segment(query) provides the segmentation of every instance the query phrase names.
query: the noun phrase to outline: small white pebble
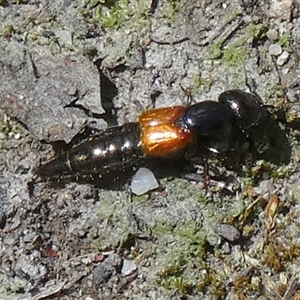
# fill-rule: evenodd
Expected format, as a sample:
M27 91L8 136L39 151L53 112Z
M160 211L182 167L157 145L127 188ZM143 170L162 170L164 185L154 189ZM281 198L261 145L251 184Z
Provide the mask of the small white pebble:
M155 189L159 187L159 185L153 173L149 169L145 168L140 168L133 177L131 183L131 191L138 196L148 192L149 191Z
M277 65L282 66L288 61L290 55L289 54L287 51L283 51L281 55L277 58Z
M62 30L58 32L59 39L60 43L67 45L72 45L72 33L70 31L66 30Z
M290 69L291 68L282 68L282 72L281 70L282 74L283 75L287 75L289 73ZM287 97L287 99L291 99L289 98Z
M277 56L281 54L282 53L282 49L280 45L276 44L271 44L269 47L269 54L272 55Z
M123 262L123 266L122 267L121 272L124 276L128 276L134 272L137 268L137 267L134 261L132 260L126 260L126 258Z
M21 138L21 134L19 133L15 133L14 135L14 139L17 140L19 140Z
M273 29L269 29L266 34L269 40L276 41L278 39L278 35L277 31Z

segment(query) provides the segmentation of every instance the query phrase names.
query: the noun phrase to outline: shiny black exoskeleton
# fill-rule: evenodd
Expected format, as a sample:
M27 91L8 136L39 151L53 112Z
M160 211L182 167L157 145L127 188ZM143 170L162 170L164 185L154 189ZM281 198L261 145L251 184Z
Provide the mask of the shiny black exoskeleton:
M99 175L114 170L118 170L122 165L122 168L135 163L141 160L142 154L140 147L140 131L138 123L128 123L121 126L111 127L92 136L76 147L68 152L66 152L39 168L37 174L43 177L51 177L73 175L85 175L98 173Z
M193 155L197 156L197 151L204 149L210 150L211 152L225 154L231 152L243 152L249 149L249 147L254 147L256 151L263 152L268 146L268 142L263 128L259 128L259 132L256 132L258 126L267 112L260 98L252 93L247 93L240 90L228 90L219 95L218 102L212 101L204 101L187 107L185 114L175 122L180 126L194 131L196 137L195 139L197 147L194 148Z
M182 114L171 121L171 127L174 126L185 135L193 136L191 141L178 152L178 156L188 159L196 158L208 152L217 153L225 156L229 153L244 152L250 149L261 153L267 148L269 143L263 123L266 110L259 97L251 93L247 93L240 90L230 90L220 94L218 102L212 101L205 101L182 108ZM145 153L141 140L141 133L143 129L141 123L137 122L110 128L96 133L78 145L39 168L37 174L43 178L73 175L91 175L96 174L101 176L107 173L122 169L126 167L140 164L150 156ZM162 134L160 126L158 133ZM168 109L172 112L172 108Z

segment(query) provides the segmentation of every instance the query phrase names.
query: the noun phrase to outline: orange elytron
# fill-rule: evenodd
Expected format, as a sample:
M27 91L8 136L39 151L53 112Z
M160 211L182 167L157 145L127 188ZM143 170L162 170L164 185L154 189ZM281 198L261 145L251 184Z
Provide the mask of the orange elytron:
M175 122L178 118L182 117L186 110L186 107L180 106L173 106L173 107L154 109L143 112L139 118L139 122L141 130L141 145L143 152L147 155L155 157L165 157L174 155L187 147L191 143L193 136L191 131L182 128L176 125Z

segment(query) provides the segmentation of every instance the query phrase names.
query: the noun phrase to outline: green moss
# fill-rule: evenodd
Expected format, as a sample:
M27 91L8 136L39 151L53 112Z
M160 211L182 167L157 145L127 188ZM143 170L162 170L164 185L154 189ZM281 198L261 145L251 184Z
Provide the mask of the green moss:
M166 178L161 181L162 186L167 185L169 186L169 190L171 191L174 196L173 202L174 201L182 201L187 198L192 198L199 199L199 202L203 201L205 204L208 200L205 194L205 191L200 189L199 187L193 184L192 185L190 181L176 178L175 178L170 182L169 180L168 184Z
M148 199L148 195L146 194L142 194L144 195L136 196L138 195L133 195L132 198L132 202L135 203L140 203L144 202Z
M101 26L109 30L115 29L119 29L122 25L124 21L125 15L125 11L123 11L120 1L118 1L118 5L112 6L110 10L105 13L101 10L98 11L98 15L97 17Z
M249 35L257 40L261 40L265 38L266 38L266 33L268 29L265 24L251 24L247 27L247 31Z
M14 124L12 125L9 118L2 121L0 127L0 132L7 138L11 138L15 137L15 138L19 136L24 133L24 129L17 124Z
M290 47L291 43L291 37L289 32L287 32L283 34L280 38L278 42L278 43L281 47L288 48Z
M193 291L197 283L190 278L189 278L181 276L175 277L177 276L173 276L164 282L165 287L169 289L172 289L177 290L183 294L192 294Z
M87 56L93 58L93 57L97 56L98 52L97 48L95 46L91 45L91 46L84 47L82 51L84 56Z
M189 276L184 274L184 271L188 262L185 255L180 255L176 257L173 257L171 262L165 264L157 274L157 278L156 280L158 284L169 290L177 290L184 294L190 294L193 292L197 282L194 278L194 280Z
M180 256L173 257L171 261L165 264L162 268L157 274L157 275L159 278L160 279L168 279L169 277L180 276L182 273L184 269L187 262L186 258L182 255L178 255Z
M226 65L231 66L241 65L245 62L247 52L245 44L245 40L246 39L242 38L233 42L226 46L224 45L224 41L220 40L215 43L209 47L209 51L211 59L215 59L219 60Z
M93 246L96 251L99 252L103 250L103 248L100 240L99 240L95 242Z
M97 0L91 0L87 1L87 5L86 3L88 9L92 9L98 6L99 5L103 5L110 6L110 2L113 6L113 4L115 1L98 0Z
M10 133L12 129L9 124L4 124L2 125L1 126L1 133L2 133L6 136L8 136Z
M11 281L7 284L6 291L6 292L11 293L15 295L24 293L24 287L25 289L28 283L25 279L21 279L20 277L16 276L16 277L11 279Z
M104 220L110 218L114 215L114 210L115 212L114 206L111 200L109 199L104 199L102 200L101 201L101 208L98 213L99 217Z
M110 31L120 29L125 23L130 25L128 26L136 28L143 27L147 24L147 22L149 16L150 2L145 0L137 1L123 0L109 1L103 1L93 1L87 2L86 6L81 12L84 17L91 23L94 23L99 25L106 30Z
M223 299L226 294L226 288L223 283L224 280L221 280L218 272L217 272L208 266L210 265L205 265L203 268L200 280L198 280L196 287L195 287L197 291L204 292L209 291L214 297L214 299Z
M2 34L4 38L8 39L12 37L12 36L16 31L14 27L10 24L8 24L4 26L2 30Z
M224 42L223 40L219 40L209 46L208 49L208 50L210 54L211 59L221 59L223 56L223 48Z
M203 204L207 204L207 203L211 202L211 198L205 195L205 193L200 192L196 194L197 199L199 203Z
M232 9L229 13L226 18L226 24L227 24L233 21L238 17L242 15L242 11L240 9L236 8Z
M250 187L255 185L264 175L264 177L268 176L268 178L272 178L274 182L280 179L288 178L294 171L293 167L289 165L277 165L275 169L274 164L271 163L271 156L274 156L278 158L282 155L280 152L285 151L278 147L274 147L274 152L266 153L268 160L260 160L256 161L256 164L249 168L245 168L244 181L244 185ZM276 143L273 141L274 145ZM286 149L284 155L287 151Z
M152 257L156 255L157 247L156 243L148 242L141 248L136 249L135 247L133 251L131 251L131 255L133 256L136 263L140 263L144 260ZM135 254L134 252L135 250Z
M261 176L265 169L265 164L267 164L266 162L262 161L257 161L256 164L250 167L245 168L244 171L244 183L246 187L250 187L254 186L257 181Z
M243 65L245 61L247 53L247 41L249 36L253 38L260 40L266 38L266 32L268 28L263 24L252 24L247 27L246 33L245 31L240 37L233 40L228 43L222 39L218 40L208 48L209 52L210 58L214 60L220 60L224 65L231 66L236 66Z
M278 255L279 251L279 247L277 247L277 245L273 243L267 244L264 250L264 262L272 269L276 272L281 272L279 271L283 270L283 263L282 258Z
M285 166L281 167L277 167L276 169L273 168L271 176L275 182L280 179L282 179L289 178L294 172L294 168L291 166Z
M271 103L276 107L279 106L279 107L282 106L283 103L282 103L286 98L287 87L282 85L274 84L272 84L265 86L264 92L265 90L264 99Z
M226 64L232 66L238 65L243 64L246 58L246 53L247 53L245 48L237 48L234 46L232 46L224 50L224 55L223 59Z
M213 83L213 79L209 78L203 78L200 73L199 76L195 76L193 80L193 87L194 93L199 93L204 91L208 91L210 89L214 82Z
M175 22L176 20L176 16L180 14L184 11L187 0L167 0L166 3L166 5L163 12L164 17L168 19L172 22Z
M121 203L116 201L107 194L101 201L101 207L98 213L99 218L91 220L91 226L99 226L99 222L101 224L99 234L100 237L98 241L95 242L95 247L103 249L115 247L122 245L127 242L129 238L133 235L132 228L128 223L128 216L125 209L121 207ZM92 223L97 222L97 225Z
M233 283L234 285L234 291L238 298L236 299L246 299L249 291L250 291L252 295L253 291L257 291L260 289L261 285L261 284L260 280L253 280L255 279L259 279L256 277L247 275L243 275L245 276L242 276L235 278Z
M157 237L162 236L173 231L174 227L172 224L168 224L166 223L164 224L158 224L152 227L151 230L153 235Z
M194 221L188 221L187 223L181 224L174 228L172 234L177 242L175 246L176 252L171 248L172 255L165 257L170 257L169 261L165 262L157 274L156 282L167 289L176 290L183 294L194 294L197 292L197 288L200 288L199 283L199 270L195 277L194 269L201 270L203 265L205 265L204 261L207 254L207 246L206 233L201 223Z
M207 234L203 228L202 224L195 221L189 221L179 226L174 230L174 234L180 238L181 242L181 248L184 252L186 257L197 258L203 260L206 256Z
M191 221L187 222L178 228L177 233L179 236L185 239L190 243L198 243L199 240L197 234L201 228L202 227L201 224L200 224L196 222Z
M285 116L286 116L286 121L289 123L291 123L298 120L298 113L296 112L287 112Z
M176 259L173 264L171 264L163 268L157 275L157 283L161 285L165 288L171 290L176 290L183 294L190 294L195 295L199 292L204 293L209 293L218 299L223 298L226 290L224 285L220 279L219 274L204 263L198 265L196 274L189 274L189 272L183 272L187 265L187 261L180 259L178 260Z

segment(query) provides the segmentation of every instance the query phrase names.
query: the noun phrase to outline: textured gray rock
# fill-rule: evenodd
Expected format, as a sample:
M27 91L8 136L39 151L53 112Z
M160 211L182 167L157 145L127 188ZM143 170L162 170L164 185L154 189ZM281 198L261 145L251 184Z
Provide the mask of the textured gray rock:
M58 55L54 56L49 53L43 53L37 54L20 45L14 44L1 44L1 78L2 84L0 87L0 107L9 114L17 119L24 124L37 138L50 142L61 140L68 142L73 138L87 121L88 117L83 110L77 107L71 107L73 104L83 108L93 113L102 114L104 111L101 106L100 89L100 76L96 67L93 63L86 58L78 56L76 57Z

